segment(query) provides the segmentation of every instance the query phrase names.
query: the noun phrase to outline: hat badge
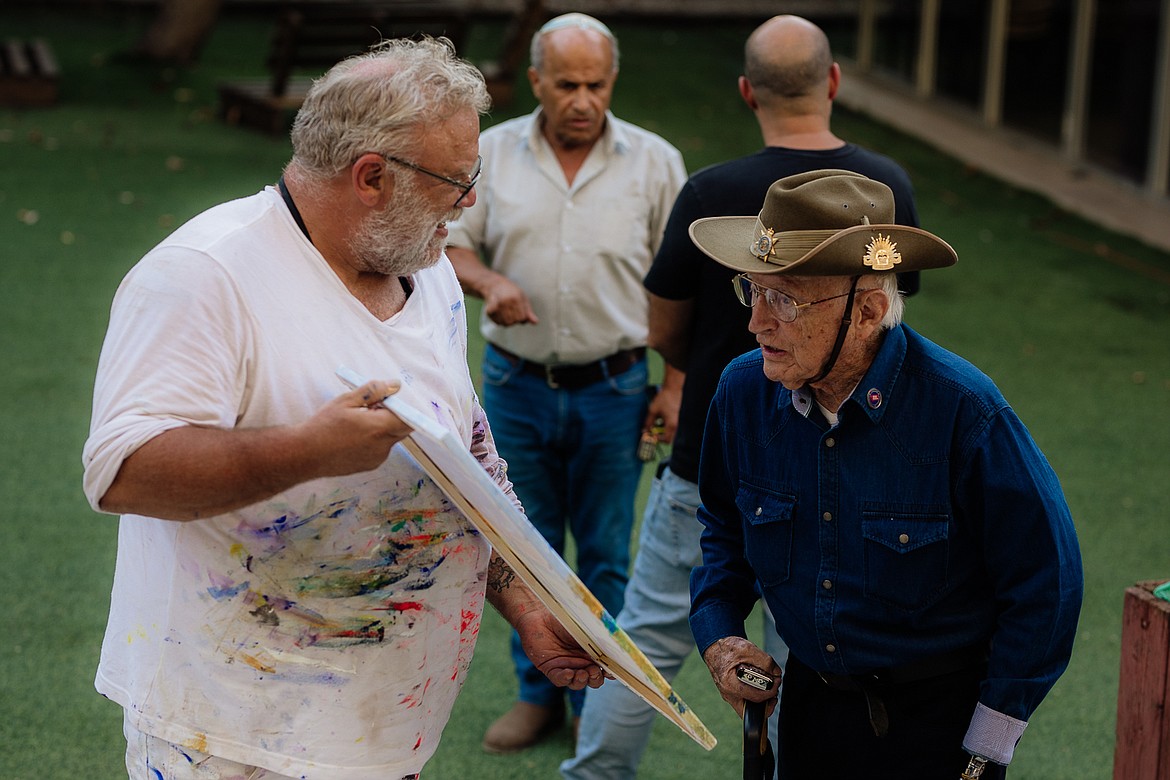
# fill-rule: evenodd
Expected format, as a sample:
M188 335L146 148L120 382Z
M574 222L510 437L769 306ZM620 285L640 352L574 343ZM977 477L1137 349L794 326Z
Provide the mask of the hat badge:
M768 257L773 256L775 252L775 231L771 228L765 228L760 231L760 234L752 244L750 248L751 253L758 258L766 262Z
M872 267L874 271L889 270L896 265L902 262L900 253L896 251L896 243L879 233L867 246L863 261L866 266Z

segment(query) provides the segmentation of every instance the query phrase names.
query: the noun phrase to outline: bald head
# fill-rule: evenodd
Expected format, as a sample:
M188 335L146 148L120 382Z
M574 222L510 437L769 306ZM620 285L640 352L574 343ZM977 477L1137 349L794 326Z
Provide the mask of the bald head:
M618 72L619 50L617 39L606 25L593 17L575 12L561 15L548 21L534 34L530 47L531 66L538 71L543 71L548 50L555 44L568 45L568 41L577 42L586 41L595 45L599 44L609 52L612 72Z
M744 73L762 104L783 101L826 100L826 86L833 64L833 60L828 40L823 31L814 24L798 16L782 15L774 17L760 25L749 37L745 46L745 58Z

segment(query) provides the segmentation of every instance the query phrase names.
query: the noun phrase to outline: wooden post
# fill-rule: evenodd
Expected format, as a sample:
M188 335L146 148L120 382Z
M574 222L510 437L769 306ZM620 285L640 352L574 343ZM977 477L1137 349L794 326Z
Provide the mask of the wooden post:
M1162 581L1145 581L1126 589L1124 598L1118 705L1113 780L1170 780L1170 691L1170 602L1155 597L1152 592Z

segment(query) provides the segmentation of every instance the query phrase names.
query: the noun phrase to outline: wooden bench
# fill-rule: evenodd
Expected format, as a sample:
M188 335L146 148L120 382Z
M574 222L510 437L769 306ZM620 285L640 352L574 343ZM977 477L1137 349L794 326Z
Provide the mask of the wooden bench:
M0 47L0 105L15 107L35 107L55 105L59 94L59 68L55 57L47 42L41 39L26 41L7 38Z
M274 30L266 63L270 77L227 82L219 85L219 115L228 124L252 127L276 135L286 133L292 116L300 106L313 79L345 57L363 52L381 40L423 34L448 37L461 51L469 23L464 8L442 2L396 3L386 2L376 6L332 4L319 6L301 5L289 8L282 13Z

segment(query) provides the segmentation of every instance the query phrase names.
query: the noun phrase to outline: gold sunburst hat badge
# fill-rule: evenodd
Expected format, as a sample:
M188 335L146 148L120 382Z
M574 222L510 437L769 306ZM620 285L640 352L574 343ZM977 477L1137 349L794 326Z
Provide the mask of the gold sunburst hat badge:
M865 265L879 271L889 270L902 261L900 253L896 249L896 243L879 233L867 246L863 261Z

